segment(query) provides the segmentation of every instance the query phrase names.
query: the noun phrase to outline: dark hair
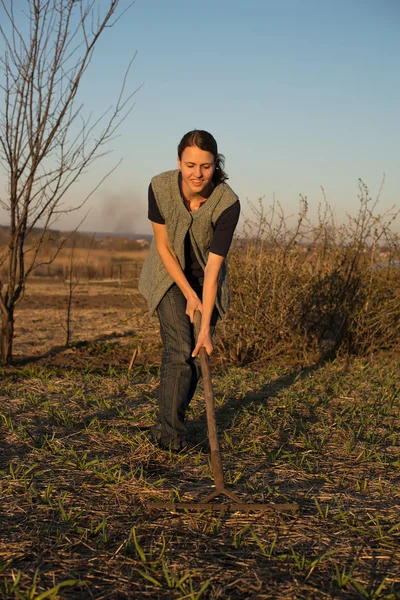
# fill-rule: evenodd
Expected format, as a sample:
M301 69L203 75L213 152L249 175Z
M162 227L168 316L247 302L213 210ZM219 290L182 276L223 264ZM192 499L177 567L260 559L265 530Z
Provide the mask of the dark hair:
M182 138L178 146L178 156L181 160L182 154L186 147L196 146L202 150L210 152L214 156L215 162L215 168L212 180L215 185L222 183L229 178L228 177L224 170L225 160L224 156L218 153L217 143L214 137L209 132L202 130L197 130L195 129L185 134Z

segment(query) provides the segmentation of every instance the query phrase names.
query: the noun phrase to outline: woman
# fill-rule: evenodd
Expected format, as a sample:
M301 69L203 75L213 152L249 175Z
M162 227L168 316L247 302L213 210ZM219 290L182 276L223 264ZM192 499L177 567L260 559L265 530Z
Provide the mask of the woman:
M159 399L159 410L156 423L151 431L154 441L163 448L178 451L184 446L186 437L185 414L196 388L200 373L199 361L197 355L202 346L210 355L212 351L212 334L216 321L224 316L229 306L229 293L227 272L225 260L240 213L239 199L225 182L227 177L224 171L224 157L218 153L217 144L212 134L202 130L193 130L184 135L178 147L178 170L168 171L153 178L149 187L149 208L148 215L155 233L139 280L139 289L147 300L151 314L157 313L163 345ZM201 327L196 345L194 341L193 322L195 310L202 312Z

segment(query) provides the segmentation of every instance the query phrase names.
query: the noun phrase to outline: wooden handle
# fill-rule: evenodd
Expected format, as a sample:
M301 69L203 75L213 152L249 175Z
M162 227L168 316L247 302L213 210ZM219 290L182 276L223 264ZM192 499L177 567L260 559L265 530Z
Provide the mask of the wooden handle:
M200 311L199 310L195 310L194 315L194 331L196 343L200 332L201 325L201 321L202 315Z
M208 432L211 454L211 462L214 480L218 492L225 489L222 461L217 433L215 411L211 372L209 357L205 348L203 346L199 352L200 364L202 373L207 420ZM201 313L197 309L194 314L194 331L196 344L201 326Z

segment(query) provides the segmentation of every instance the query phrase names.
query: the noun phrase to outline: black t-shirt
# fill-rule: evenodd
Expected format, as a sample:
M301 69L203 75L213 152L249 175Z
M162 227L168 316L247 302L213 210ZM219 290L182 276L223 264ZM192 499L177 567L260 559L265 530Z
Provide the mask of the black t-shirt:
M223 212L217 220L215 225L212 239L209 248L209 252L225 257L227 256L240 213L240 203L237 201ZM190 284L196 284L200 278L204 277L204 272L198 261L192 246L189 233L185 236L185 268L184 273ZM160 224L165 224L165 220L160 213L151 183L148 192L148 217L150 221ZM182 202L186 205L183 195Z

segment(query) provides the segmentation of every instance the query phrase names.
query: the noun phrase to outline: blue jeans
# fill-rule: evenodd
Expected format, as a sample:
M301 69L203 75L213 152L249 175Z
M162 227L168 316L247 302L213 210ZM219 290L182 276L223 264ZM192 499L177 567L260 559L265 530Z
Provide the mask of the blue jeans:
M190 402L195 392L197 384L201 375L199 359L190 357L195 346L194 330L186 311L186 299L178 286L174 284L167 292L157 308L157 313L160 323L160 330L163 346L159 395L159 407L156 424L152 427L151 432L155 441L165 448L170 447L174 450L179 450L186 438L185 415ZM211 324L211 332L213 332L217 316L215 308ZM202 287L194 287L198 296L202 298Z

